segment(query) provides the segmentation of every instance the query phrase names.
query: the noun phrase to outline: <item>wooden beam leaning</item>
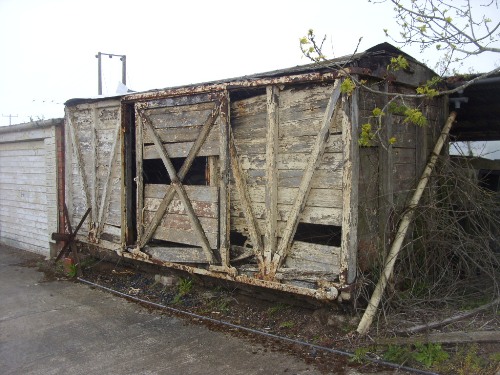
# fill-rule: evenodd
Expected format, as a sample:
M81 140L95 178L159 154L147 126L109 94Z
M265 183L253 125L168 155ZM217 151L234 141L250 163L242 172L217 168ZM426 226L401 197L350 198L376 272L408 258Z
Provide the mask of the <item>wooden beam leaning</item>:
M267 129L266 152L266 178L267 182L265 190L265 199L267 210L267 216L264 247L264 260L266 269L270 269L273 254L276 252L277 236L278 198L278 175L277 164L278 142L279 110L279 88L276 86L266 86L267 100Z
M345 110L341 111L342 119L343 165L342 186L343 203L341 245L340 258L340 281L349 284L353 283L356 277L357 267L357 246L358 200L359 166L358 121L358 88L351 94L349 118Z
M185 177L195 158L207 137L220 111L220 102L216 101L213 109L204 124L197 139L192 146L182 166L177 174L178 179L182 182ZM146 229L144 230L143 235L139 242L140 248L144 247L151 238L156 230L167 209L175 194L174 188L170 185L166 191L164 197L157 210L152 220ZM138 111L140 117L143 122L147 122L148 120L144 112L147 106L143 105ZM137 140L137 142L142 142L142 138ZM142 174L142 170L137 172Z
M117 150L119 142L121 125L120 122L117 122L117 126L114 134L115 134L111 151L110 159L108 165L108 169L106 173L106 178L104 184L99 210L98 219L98 228L96 234L96 238L100 238L100 234L102 233L104 227L105 221L107 218L109 210L108 210L111 193L110 182L112 175L113 167L116 161Z
M300 216L305 206L310 189L313 175L319 164L328 140L331 121L335 108L341 94L341 84L340 79L336 79L334 84L334 88L331 95L322 120L322 125L318 133L302 178L299 187L296 199L290 211L286 225L279 243L277 252L274 254L270 271L270 277L273 277L287 255L297 228Z
M259 268L262 273L264 267L263 254L263 247L261 235L252 209L251 202L245 178L238 157L233 136L231 132L230 137L230 149L231 165L237 191L239 195L241 204L246 221L248 225L248 229L253 248L254 253L258 261Z

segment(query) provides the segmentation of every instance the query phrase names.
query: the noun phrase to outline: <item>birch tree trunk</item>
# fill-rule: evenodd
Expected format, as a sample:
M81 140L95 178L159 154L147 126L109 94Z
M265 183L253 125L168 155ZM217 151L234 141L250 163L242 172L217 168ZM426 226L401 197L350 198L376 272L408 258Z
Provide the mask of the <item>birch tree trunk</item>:
M441 134L436 143L430 159L423 172L413 196L409 203L405 212L399 224L397 232L389 253L387 259L383 272L378 282L367 307L357 328L357 332L362 335L366 334L370 328L386 286L389 279L393 271L395 262L398 256L410 224L413 219L416 208L424 191L436 163L438 157L446 140L452 125L456 117L456 113L452 112L449 116L444 126Z

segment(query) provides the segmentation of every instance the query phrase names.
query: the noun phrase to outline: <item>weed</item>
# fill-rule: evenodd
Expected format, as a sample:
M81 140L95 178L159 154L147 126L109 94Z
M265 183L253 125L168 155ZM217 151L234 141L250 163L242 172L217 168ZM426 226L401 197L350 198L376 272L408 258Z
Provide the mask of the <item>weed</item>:
M96 258L92 257L85 257L80 263L81 268L84 269L90 268L97 264L98 262L98 260Z
M481 357L478 353L479 349L479 345L475 344L464 348L463 348L456 353L450 363L443 366L443 370L459 375L478 375L497 374L500 366L500 353L493 354L486 358Z
M73 264L70 264L68 267L67 276L71 278L73 278L77 276L77 265Z
M387 350L383 355L383 358L388 361L400 364L406 363L408 361L412 358L412 354L411 349L407 346L390 345Z
M281 303L278 303L274 306L269 308L267 312L268 312L269 315L274 315L280 312L284 311L290 307L289 305Z
M192 290L193 286L193 280L186 278L180 278L179 283L177 289L177 293L174 297L172 302L177 305L181 300L182 297L186 295Z
M284 321L286 322L282 322L279 326L281 328L291 328L295 326L294 322L290 321Z
M495 354L490 354L489 358L492 362L496 362L496 363L500 364L500 353L493 353Z
M230 299L224 296L220 296L213 299L210 299L207 303L207 307L206 311L210 310L213 311L217 311L222 313L226 313L229 312L230 304Z
M361 347L356 349L354 353L354 356L349 359L350 362L361 364L362 363L366 360L367 356L367 354L371 351L369 347Z
M448 359L449 357L448 353L444 350L442 348L440 344L431 343L425 344L420 343L416 343L415 346L416 351L414 354L414 359L422 364L427 367L432 367L430 366L436 365Z

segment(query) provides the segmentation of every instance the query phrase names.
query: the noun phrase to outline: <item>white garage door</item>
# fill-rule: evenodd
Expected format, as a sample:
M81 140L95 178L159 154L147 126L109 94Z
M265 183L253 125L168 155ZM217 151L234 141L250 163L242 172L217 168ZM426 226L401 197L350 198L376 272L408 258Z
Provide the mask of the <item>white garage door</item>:
M47 196L45 156L46 151L43 139L35 141L29 141L6 143L0 143L0 237L4 243L31 251L49 255Z

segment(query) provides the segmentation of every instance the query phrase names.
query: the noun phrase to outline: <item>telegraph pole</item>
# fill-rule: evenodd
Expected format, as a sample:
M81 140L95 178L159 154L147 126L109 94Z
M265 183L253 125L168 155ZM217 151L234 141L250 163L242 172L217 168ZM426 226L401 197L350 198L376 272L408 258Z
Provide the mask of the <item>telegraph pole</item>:
M13 115L11 114L7 115L3 115L2 113L2 117L9 117L9 126L12 125L12 117L18 117L18 115Z
M102 55L106 55L110 58L115 57L113 56L119 57L122 62L122 81L123 85L126 85L126 55L109 54L107 53L98 52L95 56L98 60L98 95L102 95Z

